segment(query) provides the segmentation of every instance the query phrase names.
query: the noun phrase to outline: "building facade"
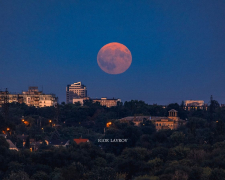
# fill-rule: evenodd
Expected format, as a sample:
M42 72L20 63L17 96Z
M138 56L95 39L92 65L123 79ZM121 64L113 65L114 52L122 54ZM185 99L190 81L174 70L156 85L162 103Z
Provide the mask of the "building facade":
M166 129L170 129L172 130L176 129L182 125L186 124L186 121L179 118L178 116L178 112L175 110L173 109L169 111L169 116L167 117L148 116L131 116L120 119L122 121L129 122L129 121L133 122L136 126L138 126L142 123L143 125L145 121L148 120L152 122L154 124L157 131Z
M70 85L67 85L66 90L66 101L67 105L69 103L73 103L73 99L75 99L86 98L87 96L87 90L86 86L81 83L82 82L76 82L78 83L74 83Z
M185 100L184 103L184 109L189 111L192 110L196 110L200 109L203 110L207 110L207 104L205 104L203 100Z
M5 103L24 103L28 105L29 106L42 107L55 106L55 105L57 102L56 98L54 94L45 94L41 92L43 91L38 91L38 87L29 87L28 91L21 92L23 93L21 94L11 94L7 92L9 91L0 91L0 106Z
M102 99L92 99L93 101L93 103L99 102L100 104L100 105L104 106L109 107L109 108L113 106L117 106L117 103L122 101L120 100L122 99L116 99L112 98L114 99L100 98Z

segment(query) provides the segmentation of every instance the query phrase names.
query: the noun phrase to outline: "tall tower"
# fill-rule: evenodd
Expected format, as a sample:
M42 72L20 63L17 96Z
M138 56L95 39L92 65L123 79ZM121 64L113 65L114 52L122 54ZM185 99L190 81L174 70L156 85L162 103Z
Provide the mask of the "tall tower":
M87 97L87 90L86 86L81 83L82 82L76 82L78 83L74 83L70 85L67 85L66 90L66 101L67 105L69 103L73 103L73 99L78 99Z

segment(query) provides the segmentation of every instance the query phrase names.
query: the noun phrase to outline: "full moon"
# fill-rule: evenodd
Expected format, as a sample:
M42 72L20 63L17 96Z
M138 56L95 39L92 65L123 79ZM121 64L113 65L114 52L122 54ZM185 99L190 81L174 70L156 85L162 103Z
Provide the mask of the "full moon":
M109 74L120 74L126 71L130 66L132 61L132 57L131 53L128 48L124 45L120 43L114 42L113 42L103 46L99 51L97 57L97 62L100 68L105 72Z

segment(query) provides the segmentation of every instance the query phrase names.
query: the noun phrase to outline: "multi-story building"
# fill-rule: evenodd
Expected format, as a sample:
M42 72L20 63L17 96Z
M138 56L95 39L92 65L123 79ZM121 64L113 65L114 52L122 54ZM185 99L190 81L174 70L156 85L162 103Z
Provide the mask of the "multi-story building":
M0 106L5 103L14 103L12 102L19 103L24 103L28 105L29 106L42 107L53 106L57 103L56 98L54 94L45 94L41 92L43 91L38 91L38 87L29 87L28 91L26 92L22 92L22 94L11 94L7 92L9 91L0 91Z
M203 110L207 110L207 105L203 103L205 102L202 100L185 100L184 103L184 109L187 110L195 110L199 109Z
M170 129L172 130L176 129L182 125L183 125L187 122L186 121L181 119L177 116L178 113L179 112L173 109L169 111L169 116L167 117L149 116L130 116L120 119L120 121L130 122L128 121L130 121L134 123L134 125L138 126L142 123L143 125L145 121L148 120L152 122L155 126L157 131L160 130L166 129Z
M67 85L66 90L66 103L73 103L73 99L75 99L86 98L87 96L87 90L86 86L81 83L82 82L76 82L78 83L74 83L70 85Z
M121 102L121 99L116 99L112 98L114 99L100 98L102 99L92 99L93 101L93 103L99 102L100 104L100 105L108 107L117 106L117 102Z

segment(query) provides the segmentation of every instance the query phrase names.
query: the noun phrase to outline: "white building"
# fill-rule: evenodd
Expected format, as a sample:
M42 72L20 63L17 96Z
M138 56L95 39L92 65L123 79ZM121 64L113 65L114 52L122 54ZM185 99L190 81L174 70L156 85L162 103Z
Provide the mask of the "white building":
M203 110L203 109L207 110L207 106L204 102L203 100L185 100L184 103L184 109L187 110L191 110L191 109L195 110L199 109Z
M76 82L78 83L74 83L70 85L67 85L66 90L66 103L73 103L73 99L79 99L87 97L87 90L86 86L81 83L82 82Z
M112 107L113 106L117 106L117 103L122 101L120 100L122 99L116 99L112 98L114 99L100 98L102 99L92 99L93 101L93 103L99 102L101 106Z
M84 99L80 98L81 99L73 99L73 104L78 103L78 101L81 105L82 107L84 103Z
M54 94L45 94L40 91L38 91L38 87L29 87L28 91L21 92L23 93L21 94L11 94L7 92L9 91L1 91L0 94L0 106L5 103L24 103L28 105L29 106L42 107L55 106L56 102L57 104L56 98Z

